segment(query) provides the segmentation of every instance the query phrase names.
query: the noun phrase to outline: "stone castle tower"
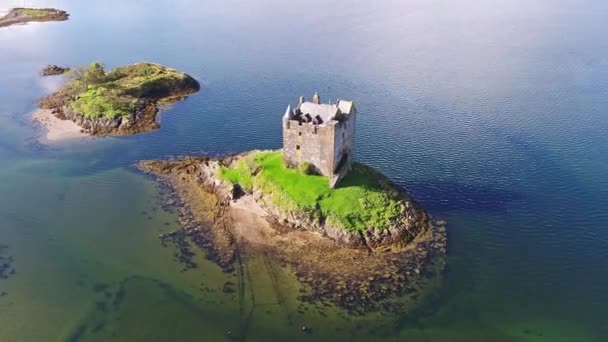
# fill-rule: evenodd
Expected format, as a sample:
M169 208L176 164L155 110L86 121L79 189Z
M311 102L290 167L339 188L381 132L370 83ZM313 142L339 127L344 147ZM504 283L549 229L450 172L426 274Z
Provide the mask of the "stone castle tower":
M318 173L330 178L330 187L335 187L351 168L355 131L356 109L352 101L339 100L334 104L322 104L319 95L315 93L311 102L306 101L304 97L300 97L298 106L293 111L289 105L283 118L283 153L285 164L291 168L305 162L311 164Z

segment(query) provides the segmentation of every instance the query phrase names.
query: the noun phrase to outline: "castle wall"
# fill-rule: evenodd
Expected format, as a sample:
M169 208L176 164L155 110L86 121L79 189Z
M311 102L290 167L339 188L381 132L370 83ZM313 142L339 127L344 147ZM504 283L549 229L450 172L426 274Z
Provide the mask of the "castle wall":
M297 120L292 120L284 119L283 126L283 153L285 161L288 166L294 167L301 163L306 162L313 164L322 175L330 177L333 173L337 162L334 157L334 149L323 147L330 146L334 146L335 130L336 122L329 122L324 125L315 125L304 123L300 124Z
M336 126L335 135L334 145L333 145L335 165L334 167L338 167L338 165L345 154L348 155L349 163L352 159L355 130L355 124L356 120L354 110L348 117L348 120L344 121L340 123ZM338 172L340 170L334 170L334 172Z
M329 105L320 105L316 107L301 99L297 114L288 107L283 118L283 153L285 164L289 167L296 167L300 164L306 162L311 164L315 167L317 172L329 178L331 188L350 171L353 157L353 147L355 134L356 110L351 101L339 102L333 107ZM317 125L312 122L320 122L325 122ZM341 116L336 119L335 115ZM304 110L304 115L300 110ZM342 109L344 114L340 114ZM316 116L312 120L311 116Z

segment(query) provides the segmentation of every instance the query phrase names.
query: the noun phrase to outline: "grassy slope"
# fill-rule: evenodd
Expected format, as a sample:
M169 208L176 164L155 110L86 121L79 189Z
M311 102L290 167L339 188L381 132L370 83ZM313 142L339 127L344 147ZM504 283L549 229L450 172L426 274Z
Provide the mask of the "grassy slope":
M93 118L107 117L114 118L131 115L135 107L138 97L160 97L173 87L187 81L188 76L182 73L158 64L148 63L139 63L132 65L117 68L107 73L100 81L86 85L86 90L78 95L71 101L70 105L73 110ZM75 87L73 83L80 82L76 80L66 85L65 89Z
M221 171L222 177L234 184L239 183L246 191L253 191L260 190L271 197L273 204L287 210L296 209L307 212L318 217L325 217L329 224L349 230L365 231L369 227L384 229L388 227L392 221L403 209L403 203L398 200L398 193L366 167L360 164L355 164L352 171L348 174L340 184L338 188L330 189L328 185L328 178L316 175L306 175L294 169L286 168L283 163L281 151L277 152L261 152L253 153L241 159L231 168L224 167Z

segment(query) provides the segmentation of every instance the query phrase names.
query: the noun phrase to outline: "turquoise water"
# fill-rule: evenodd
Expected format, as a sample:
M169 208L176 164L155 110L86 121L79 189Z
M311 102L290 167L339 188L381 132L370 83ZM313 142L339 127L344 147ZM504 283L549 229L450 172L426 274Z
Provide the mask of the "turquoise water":
M608 341L605 319L608 315L608 165L606 136L608 101L608 3L601 1L426 1L363 2L337 1L179 1L82 3L78 1L28 1L25 5L51 6L68 10L72 15L68 22L31 24L0 29L0 241L16 272L0 283L0 341L50 341L353 340L470 341ZM374 166L408 189L434 216L449 221L449 264L441 290L424 311L404 317L395 324L388 317L350 318L330 310L322 314L295 301L298 284L269 257L248 257L241 275L225 274L198 254L198 269L183 273L170 248L162 247L157 235L177 228L176 215L162 210L161 190L155 182L135 172L131 166L137 160L203 152L211 154L281 146L279 117L288 103L319 90L323 99L354 98L359 111L355 158ZM163 111L160 131L130 137L96 139L41 146L35 142L40 131L27 120L38 98L57 87L57 80L39 78L37 72L46 63L65 65L85 64L97 59L112 67L148 59L185 71L201 81L201 92ZM221 291L226 281L244 285L244 296ZM23 1L2 1L0 9L24 5ZM314 328L310 335L298 331L302 323Z

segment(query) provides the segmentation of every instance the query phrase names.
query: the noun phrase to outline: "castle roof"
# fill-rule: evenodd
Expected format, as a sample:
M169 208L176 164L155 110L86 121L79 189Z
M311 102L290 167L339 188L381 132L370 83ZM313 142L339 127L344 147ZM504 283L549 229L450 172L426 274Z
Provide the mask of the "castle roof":
M338 107L343 114L350 114L352 110L353 106L353 102L352 101L340 100L338 102Z
M298 108L302 116L311 115L309 116L313 118L320 117L323 123L334 119L339 112L338 106L334 104L318 104L311 102L302 102Z

